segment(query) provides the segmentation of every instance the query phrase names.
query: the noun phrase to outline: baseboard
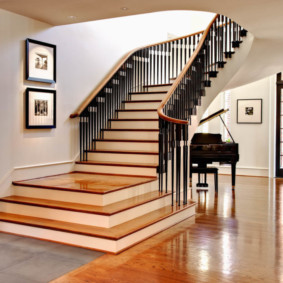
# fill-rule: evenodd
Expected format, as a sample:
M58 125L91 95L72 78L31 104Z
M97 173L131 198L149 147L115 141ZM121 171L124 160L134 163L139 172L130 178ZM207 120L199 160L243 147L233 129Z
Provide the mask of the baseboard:
M16 167L4 175L0 180L0 197L8 196L13 193L12 181L17 181L35 178L43 177L51 175L55 175L62 174L74 171L75 160L71 160L69 161L65 161L52 163L38 164L30 165L26 166Z
M75 160L70 160L68 161L56 162L52 163L38 164L31 165L18 167L15 167L13 171L13 181L25 180L26 179L37 178L50 175L56 175L60 174L67 173L74 170L74 164Z
M251 167L241 167L237 166L236 169L236 175L251 176L268 177L269 175L269 168ZM223 165L225 166L218 166L219 171L217 172L220 174L231 174L231 166L227 166Z

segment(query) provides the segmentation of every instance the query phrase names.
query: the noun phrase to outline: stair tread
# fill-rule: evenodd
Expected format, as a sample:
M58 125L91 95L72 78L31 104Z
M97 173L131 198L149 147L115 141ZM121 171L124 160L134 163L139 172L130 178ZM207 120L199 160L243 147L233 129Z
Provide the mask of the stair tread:
M17 186L41 188L46 189L54 189L60 190L73 191L83 193L104 194L109 193L138 185L145 184L152 181L156 180L156 177L130 176L107 174L95 173L75 172L70 173L40 178L21 181L14 181L13 184ZM111 175L111 178L108 176Z
M148 193L118 202L104 206L99 206L91 205L69 202L58 201L36 198L25 197L13 195L14 196L5 197L1 198L0 201L5 202L34 206L39 207L51 208L63 210L73 211L87 213L103 215L109 216L126 210L164 197L170 195L170 193L160 193L159 191L156 191Z
M166 86L170 86L174 83L167 83L166 84L162 84L148 85L143 86L145 87L157 87Z
M78 161L75 163L80 164L97 165L113 166L117 166L134 167L138 167L151 168L155 168L159 165L158 164L148 163L140 163L124 162L102 161Z
M141 131L146 132L146 131L150 132L154 131L155 132L159 132L159 129L139 129L141 128L133 129L121 129L123 128L118 129L114 129L110 128L111 129L102 129L102 131Z
M104 228L93 226L78 224L67 222L52 220L44 219L40 218L0 212L0 221L9 222L42 228L52 229L52 230L68 232L83 235L92 236L109 239L117 240L122 238L158 222L195 205L195 202L189 201L187 205L175 206L170 205L146 214L134 219L118 225L111 228Z
M132 95L147 94L165 94L168 92L166 91L148 91L144 92L131 92L128 94Z
M120 119L109 119L109 121L159 121L159 119L147 118L149 119L145 118L141 119L129 118L124 118Z
M127 100L125 101L121 101L124 103L149 103L156 102L160 102L163 100Z
M96 139L93 141L98 142L116 142L114 143L121 142L138 143L158 143L158 140L139 140L123 139Z
M145 151L139 150L101 150L93 149L95 150L90 150L87 152L96 153L102 153L119 154L138 154L153 155L157 155L160 153L156 152L150 151L143 150Z
M148 111L153 112L157 112L157 110L155 109L118 109L120 110L116 110L114 111L121 112L143 112Z

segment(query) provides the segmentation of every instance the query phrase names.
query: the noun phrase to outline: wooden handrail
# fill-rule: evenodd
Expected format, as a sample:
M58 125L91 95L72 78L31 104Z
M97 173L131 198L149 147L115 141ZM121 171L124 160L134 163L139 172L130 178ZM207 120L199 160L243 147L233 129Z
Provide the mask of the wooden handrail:
M219 15L220 14L217 14L210 23L204 32L194 52L185 66L182 71L179 75L175 80L164 99L162 101L160 105L157 110L159 117L166 121L173 123L179 124L183 124L188 125L189 121L169 117L169 116L165 115L163 111L164 107L169 100L170 98L188 70L191 66L202 47L210 29L213 24L216 20Z
M74 118L80 116L81 114L84 110L99 93L107 83L122 66L130 56L134 54L136 52L143 49L152 47L172 42L183 39L189 37L195 36L196 35L201 34L205 31L201 31L194 33L180 37L149 45L141 47L139 47L129 52L118 61L118 62L113 68L105 77L94 90L81 104L77 109L77 110L70 115L70 118Z

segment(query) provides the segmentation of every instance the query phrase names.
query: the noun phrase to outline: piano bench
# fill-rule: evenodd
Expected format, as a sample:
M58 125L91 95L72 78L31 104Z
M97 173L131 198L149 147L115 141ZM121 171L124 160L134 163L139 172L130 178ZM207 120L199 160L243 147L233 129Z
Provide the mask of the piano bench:
M191 170L190 174L191 178L193 173L198 173L198 181L197 186L200 187L208 187L208 184L206 183L207 177L206 175L209 174L214 174L214 180L215 188L215 192L218 192L218 168L212 167L200 167L192 166L190 170ZM203 174L204 178L204 183L201 183L201 174Z

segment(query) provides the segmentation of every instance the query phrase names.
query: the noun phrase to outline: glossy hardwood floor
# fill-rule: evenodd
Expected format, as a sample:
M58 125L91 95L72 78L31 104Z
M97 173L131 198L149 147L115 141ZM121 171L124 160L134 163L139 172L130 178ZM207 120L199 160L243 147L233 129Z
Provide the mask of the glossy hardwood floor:
M153 237L118 255L106 255L52 282L54 283L105 282L127 282L131 283L166 282L283 282L283 180L252 177L237 177L235 192L231 190L230 177L219 175L219 189L218 198L214 193L213 186L207 193L201 192L196 194L195 179L193 183L192 197L198 202L197 214L195 218L187 220ZM214 181L210 179L210 185Z

